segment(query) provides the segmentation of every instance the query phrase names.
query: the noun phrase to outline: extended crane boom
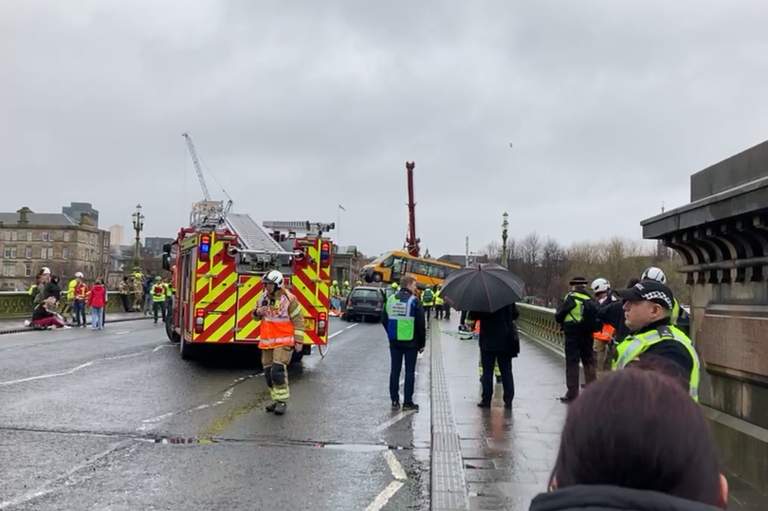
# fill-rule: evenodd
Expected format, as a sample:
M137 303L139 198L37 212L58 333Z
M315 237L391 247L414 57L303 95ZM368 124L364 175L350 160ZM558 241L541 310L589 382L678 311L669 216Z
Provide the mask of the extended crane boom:
M192 161L200 183L206 201L211 201L211 195L206 182L193 141L188 133L185 132L181 135L185 138Z
M406 162L407 175L408 193L409 230L406 240L406 250L412 257L420 257L420 248L419 244L421 240L416 237L415 208L413 178L413 171L415 167L415 162Z

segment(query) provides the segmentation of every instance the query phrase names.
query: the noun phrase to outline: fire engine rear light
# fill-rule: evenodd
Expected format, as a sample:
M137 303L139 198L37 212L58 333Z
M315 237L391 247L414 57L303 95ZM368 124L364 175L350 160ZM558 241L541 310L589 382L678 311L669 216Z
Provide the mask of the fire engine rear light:
M326 332L327 322L327 316L325 312L320 312L319 315L317 324L316 331L319 336L324 336Z
M208 261L210 256L211 240L210 235L202 235L200 240L199 251L199 259L202 261Z
M330 264L330 244L326 242L321 243L320 259L321 263L321 267L328 267Z
M196 309L195 318L195 332L200 334L203 330L204 324L204 316L205 312L204 309Z

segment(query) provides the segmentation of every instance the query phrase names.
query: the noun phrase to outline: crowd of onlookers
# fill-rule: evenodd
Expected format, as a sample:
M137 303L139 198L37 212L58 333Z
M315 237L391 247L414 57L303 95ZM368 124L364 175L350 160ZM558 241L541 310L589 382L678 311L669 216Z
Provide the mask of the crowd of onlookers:
M84 327L88 324L86 316L86 309L91 313L91 328L95 330L103 329L106 308L108 301L108 291L102 279L96 279L93 285L89 287L85 281L82 272L76 272L73 279L67 284L66 290L62 290L59 276L53 275L48 268L43 268L37 278L37 283L32 285L29 290L29 294L33 297L34 306L31 319L27 321L29 326L40 329L57 328ZM69 318L71 325L67 325Z

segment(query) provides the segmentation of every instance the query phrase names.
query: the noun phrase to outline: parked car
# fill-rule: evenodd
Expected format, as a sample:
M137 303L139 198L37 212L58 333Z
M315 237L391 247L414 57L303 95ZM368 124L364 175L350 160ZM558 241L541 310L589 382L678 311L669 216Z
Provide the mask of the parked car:
M381 288L364 286L358 286L353 289L348 296L345 311L342 317L343 321L364 321L370 318L380 322L383 308L386 302L386 297L385 293Z

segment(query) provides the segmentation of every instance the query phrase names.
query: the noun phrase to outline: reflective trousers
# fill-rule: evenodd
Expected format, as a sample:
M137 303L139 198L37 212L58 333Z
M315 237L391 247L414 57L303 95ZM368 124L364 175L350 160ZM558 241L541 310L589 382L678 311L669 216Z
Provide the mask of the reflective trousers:
M275 402L287 402L290 396L288 374L288 366L291 362L294 350L294 346L277 346L279 347L268 349L261 349L261 360L266 382L270 392L271 399Z

